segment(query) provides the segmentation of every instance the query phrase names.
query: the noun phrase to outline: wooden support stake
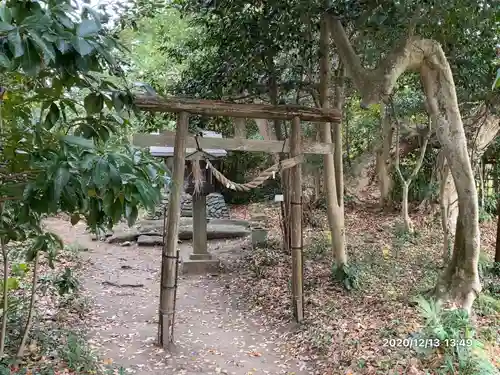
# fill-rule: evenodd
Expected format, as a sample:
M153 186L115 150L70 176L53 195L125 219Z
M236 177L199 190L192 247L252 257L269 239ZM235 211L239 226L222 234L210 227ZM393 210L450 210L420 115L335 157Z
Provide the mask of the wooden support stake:
M302 244L302 186L301 165L299 164L290 169L290 186L291 190L290 197L291 202L290 223L291 244L292 266L292 288L294 312L295 318L298 323L302 322L304 318L303 281ZM292 124L290 142L291 157L295 157L301 153L301 133L300 118L296 117L292 119Z
M185 112L178 113L174 152L172 178L170 190L170 196L168 210L167 229L162 254L160 303L159 308L159 319L158 342L167 351L173 340L171 328L173 324L175 304L175 275L177 242L181 204L180 202L184 179L185 159L185 142L188 132L188 127L189 115Z

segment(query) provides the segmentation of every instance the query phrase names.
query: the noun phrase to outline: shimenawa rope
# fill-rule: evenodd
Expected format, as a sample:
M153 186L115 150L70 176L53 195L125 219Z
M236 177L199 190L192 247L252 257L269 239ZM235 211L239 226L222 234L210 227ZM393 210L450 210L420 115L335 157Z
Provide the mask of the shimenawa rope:
M206 161L206 165L211 171L214 177L226 187L226 188L237 191L248 191L261 185L270 178L275 176L275 174L281 170L290 168L295 166L301 163L303 159L302 155L295 156L297 157L287 159L275 164L264 171L257 177L253 180L249 182L241 184L240 183L236 183L230 180L214 167L208 159Z

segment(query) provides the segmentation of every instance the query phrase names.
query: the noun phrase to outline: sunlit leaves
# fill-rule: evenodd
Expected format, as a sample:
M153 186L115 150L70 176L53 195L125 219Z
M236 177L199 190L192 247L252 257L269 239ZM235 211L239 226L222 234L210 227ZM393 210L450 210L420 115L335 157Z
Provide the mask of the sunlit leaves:
M92 93L88 95L87 95L84 100L84 105L85 109L89 115L99 113L102 111L104 104L104 100L103 96L99 93Z
M108 141L115 135L124 135L130 115L131 98L126 89L122 90L103 73L120 73L113 56L121 47L103 30L98 13L86 7L81 15L76 15L66 0L49 1L30 1L22 2L8 1L0 6L0 58L0 70L3 76L2 86L8 89L0 110L2 119L0 166L0 238L4 244L31 239L33 245L27 249L27 257L30 262L41 252L46 253L51 265L62 245L58 238L41 230L40 217L63 212L69 213L72 225L83 219L93 231L112 226L124 219L131 224L137 219L139 206L151 207L160 201L159 182L164 174L162 165L154 161L146 154L125 145L111 147Z

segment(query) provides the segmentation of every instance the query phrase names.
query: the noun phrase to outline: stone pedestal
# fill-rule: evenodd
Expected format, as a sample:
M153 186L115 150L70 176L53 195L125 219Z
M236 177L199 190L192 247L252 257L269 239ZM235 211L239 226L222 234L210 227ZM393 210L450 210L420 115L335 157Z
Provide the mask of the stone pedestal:
M206 200L206 195L202 194L194 194L192 202L193 202L192 211L193 215L193 253L189 255L189 260L183 261L182 273L187 274L198 274L215 273L219 271L219 261L213 258L211 254L209 254L207 247L207 223Z

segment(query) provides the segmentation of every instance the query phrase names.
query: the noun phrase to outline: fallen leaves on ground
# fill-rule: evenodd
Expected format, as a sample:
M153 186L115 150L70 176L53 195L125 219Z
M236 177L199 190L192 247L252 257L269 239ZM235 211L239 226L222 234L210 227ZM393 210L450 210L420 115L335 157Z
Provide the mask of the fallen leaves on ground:
M351 205L346 211L346 242L351 264L358 266L362 285L359 291L348 292L330 278L332 261L329 249L321 260L308 259L307 246L321 231L304 229L304 275L305 323L286 333L287 348L292 354L314 364L315 374L379 374L383 373L420 375L422 365L410 350L387 345L388 339L404 338L420 329L420 320L416 310L411 304L411 298L432 286L441 269L441 252L442 236L438 225L432 223L433 217L423 215L412 217L418 233L417 239L405 238L398 228L399 213L383 213L375 209L368 210ZM248 251L244 259L226 266L232 273L224 278L229 294L243 294L249 309L263 313L268 317L266 325L270 327L286 327L292 323L291 286L291 257L285 254L278 247ZM483 247L490 250L494 240L494 229L489 225L483 225ZM257 205L249 208L249 212L264 212L268 217L279 218L279 209ZM271 236L279 236L279 219L273 221ZM480 325L492 324L491 320L486 319Z

